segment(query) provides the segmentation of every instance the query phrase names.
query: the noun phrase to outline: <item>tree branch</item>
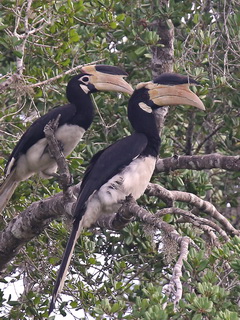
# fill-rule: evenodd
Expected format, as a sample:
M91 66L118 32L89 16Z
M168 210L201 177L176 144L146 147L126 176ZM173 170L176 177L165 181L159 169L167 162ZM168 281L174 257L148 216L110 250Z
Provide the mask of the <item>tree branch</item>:
M58 79L62 78L65 75L67 75L80 69L84 66L95 64L100 63L98 62L102 62L106 59L101 59L94 61L90 63L79 65L56 76L40 82L33 84L31 84L26 87L31 88L42 86L57 80Z
M72 182L72 178L69 169L68 165L63 153L60 148L59 142L56 138L55 136L55 132L57 129L59 124L59 120L61 116L60 113L57 118L53 120L49 121L49 123L45 126L44 131L44 133L48 143L48 151L51 157L55 159L58 166L58 171L61 173L58 175L53 175L56 176L59 182L64 194L66 194L69 186Z
M167 214L173 214L182 216L183 218L178 220L177 222L180 223L184 222L189 222L200 229L201 229L205 232L207 232L208 236L213 239L215 244L215 236L214 238L210 235L212 231L214 231L218 232L221 237L226 241L229 241L229 238L225 231L219 226L215 223L214 222L207 219L195 216L192 212L188 211L176 207L172 207L170 208L165 208L158 211L157 210L156 216L159 217L163 216Z
M171 295L175 305L177 304L182 297L183 292L181 279L182 273L183 261L187 260L188 254L188 248L190 243L195 246L189 237L184 237L180 236L173 226L170 225L164 221L158 216L152 214L146 210L140 207L134 199L131 196L127 197L125 202L118 212L122 215L127 215L127 217L134 216L140 221L160 230L167 234L173 241L177 242L180 248L180 254L178 259L173 269L172 277L169 283L167 291L166 291L168 295ZM115 217L117 218L117 214Z
M223 122L215 128L210 134L205 137L203 141L199 144L194 153L197 154L198 154L203 145L215 134L223 127L225 123Z
M164 159L158 159L156 166L156 172L166 172L173 171L179 169L185 169L198 170L218 168L230 171L240 171L240 156L227 156L216 153L212 154L204 155L182 156L174 155L173 157L169 157Z
M240 231L235 229L227 219L219 212L217 210L210 202L202 200L202 199L191 193L178 191L170 191L164 188L157 184L154 184L150 183L147 188L146 193L147 194L151 196L156 196L165 201L164 199L168 198L168 201L173 201L171 202L178 201L185 202L196 207L198 209L204 212L212 217L218 221L229 234L234 235L240 235Z
M50 222L55 218L57 218L64 214L64 204L62 201L62 196L59 194L45 200L36 202L32 204L25 210L18 215L10 221L6 228L0 233L0 270L2 270L7 263L16 255L22 246L35 237L39 235Z
M169 296L171 295L175 306L181 300L183 292L183 288L181 280L182 275L183 261L187 259L189 251L189 245L191 241L192 240L188 237L182 237L181 243L180 246L180 253L177 261L173 269L172 276L172 277L168 285L166 290L165 290L167 295ZM165 308L167 304L166 302L165 306Z
M77 193L78 195L80 183L69 188L72 195L71 199L64 196L62 192L43 200L32 203L27 209L20 213L14 218L9 223L4 230L0 232L0 269L1 271L10 260L16 256L20 249L29 241L40 234L49 224L53 220L66 215L71 216L73 205L75 204Z
M29 84L24 87L29 88L39 87L48 84L61 78L66 75L70 74L80 69L84 66L95 64L99 63L104 61L106 59L100 59L87 64L85 64L79 65L68 70L56 76L43 81L32 84ZM15 83L20 80L23 79L23 75L21 75L18 73L14 73L6 80L1 83L0 84L0 93L7 89L12 83Z

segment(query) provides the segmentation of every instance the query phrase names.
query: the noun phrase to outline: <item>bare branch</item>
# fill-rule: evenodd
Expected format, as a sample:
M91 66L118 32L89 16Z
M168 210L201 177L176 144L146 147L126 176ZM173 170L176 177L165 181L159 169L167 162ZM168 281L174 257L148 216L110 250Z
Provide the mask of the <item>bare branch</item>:
M89 65L96 64L104 61L106 59L100 59L87 64L85 64L79 65L68 70L67 71L57 75L58 76L53 77L43 81L37 83L25 85L24 87L29 88L33 88L42 86L48 84L57 80L61 78L65 75L71 74L71 73L76 71L80 69L84 66ZM0 84L0 93L7 89L10 85L19 81L19 80L23 80L23 76L18 73L14 73L6 80L1 83Z
M229 241L229 238L225 231L215 223L214 222L207 219L195 216L192 212L188 211L176 207L172 207L170 208L166 208L159 210L156 214L157 218L167 214L174 214L181 215L184 219L176 221L179 223L180 222L189 222L197 227L202 230L208 232L213 230L217 232L222 236L225 241ZM210 229L205 227L207 226L211 228Z
M208 225L206 224L202 224L202 223L197 221L196 219L198 217L194 216L195 217L193 220L192 218L188 216L188 212L185 213L187 214L181 217L181 218L177 220L177 223L186 223L186 222L190 223L198 228L203 230L205 235L206 236L208 240L207 240L210 244L212 246L219 247L222 245L217 234L216 233L216 229L214 229ZM224 232L222 229L220 230L223 232ZM229 239L228 236L227 239Z
M59 217L64 214L64 203L62 203L62 197L59 195L53 198L49 198L43 201L36 202L31 205L24 211L11 220L7 226L0 234L0 270L2 270L7 263L17 254L21 247L33 238L39 235L50 222L55 218Z
M216 153L211 154L203 155L186 156L182 156L174 155L173 157L169 157L164 159L158 159L156 166L156 172L167 172L182 169L200 170L218 168L230 171L240 171L240 156L227 156Z
M117 219L124 216L126 220L130 221L130 220L133 216L140 221L143 222L147 223L149 225L164 231L168 236L174 240L179 244L181 243L182 239L182 238L174 228L174 227L170 225L161 219L162 218L157 217L138 205L131 195L127 197L126 198L126 199L121 207L115 217Z
M193 244L189 237L183 237L178 234L174 227L163 221L161 218L154 215L139 206L133 198L129 196L119 211L124 216L127 212L129 217L132 215L136 217L139 220L155 228L157 228L167 234L170 238L178 243L180 247L180 254L176 264L174 266L171 280L168 286L167 294L173 297L174 304L177 304L182 297L183 292L181 279L182 273L183 261L187 260L189 243Z
M42 86L57 80L58 79L59 79L65 75L71 74L71 73L76 71L80 69L84 66L95 64L99 63L104 61L106 59L101 59L94 61L90 63L79 65L56 76L40 82L33 84L28 85L27 87L32 88Z
M170 191L157 184L154 184L150 183L147 188L146 193L151 196L156 196L160 198L164 201L165 197L169 197L169 201L178 201L185 202L194 206L198 209L206 213L218 221L224 228L229 234L236 235L240 235L240 231L235 229L227 219L219 212L217 210L210 202L202 200L202 199L191 193L178 191ZM162 196L163 193L163 198Z
M169 283L166 291L167 295L172 295L174 304L175 305L181 300L183 292L183 289L181 279L182 275L183 261L187 259L189 251L190 238L188 237L182 237L182 239L180 245L180 254L178 259L173 269L172 276L172 277Z

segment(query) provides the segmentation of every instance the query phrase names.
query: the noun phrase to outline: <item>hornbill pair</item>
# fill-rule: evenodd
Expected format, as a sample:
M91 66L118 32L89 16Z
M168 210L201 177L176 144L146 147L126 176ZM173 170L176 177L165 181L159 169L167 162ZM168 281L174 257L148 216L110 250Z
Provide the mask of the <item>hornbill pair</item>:
M76 242L83 228L88 228L93 225L102 214L117 212L123 200L130 194L137 200L144 192L150 180L154 170L161 142L155 118L154 111L162 106L183 104L194 106L200 109L205 110L204 106L200 99L189 89L189 85L194 85L198 83L191 78L175 74L166 73L161 75L153 81L139 83L133 93L128 104L128 118L134 130L133 134L118 141L93 156L84 174L79 193L73 213L73 224L71 233L62 260L53 292L52 299L50 304L49 313L51 313L54 308L57 297L63 287L67 271ZM45 124L51 119L49 117ZM61 135L56 138L60 140Z
M73 224L72 229L62 260L53 292L49 310L49 315L54 308L57 297L63 287L66 275L77 239L80 235L83 228L88 228L94 224L98 219L102 215L116 212L120 207L122 202L130 193L134 199L138 199L144 192L150 180L154 170L161 142L155 118L154 111L160 107L167 105L171 105L182 104L194 106L200 109L204 110L205 108L198 96L189 89L189 85L198 83L191 78L175 74L166 73L161 75L152 82L139 83L136 88L131 97L128 104L128 118L134 130L133 134L122 139L95 154L92 158L82 180L79 193L73 215Z

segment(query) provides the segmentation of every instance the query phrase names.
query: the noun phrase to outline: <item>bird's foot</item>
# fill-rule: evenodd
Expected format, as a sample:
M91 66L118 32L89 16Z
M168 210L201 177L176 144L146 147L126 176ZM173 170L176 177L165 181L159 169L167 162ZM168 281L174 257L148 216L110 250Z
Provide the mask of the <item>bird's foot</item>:
M48 178L54 177L58 182L60 187L63 191L66 191L69 187L73 185L74 183L72 175L68 176L68 175L64 173L60 174L53 172L52 173L48 172L42 172L42 176L43 175Z
M66 191L69 187L73 185L74 183L72 175L70 175L70 176L64 173L60 174L55 174L55 177L57 180L61 189L64 191Z

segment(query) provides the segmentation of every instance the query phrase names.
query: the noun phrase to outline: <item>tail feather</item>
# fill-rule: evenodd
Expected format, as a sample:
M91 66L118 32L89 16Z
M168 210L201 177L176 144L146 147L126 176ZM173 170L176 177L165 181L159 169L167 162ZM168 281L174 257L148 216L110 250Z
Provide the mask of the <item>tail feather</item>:
M76 221L75 219L73 226L73 228L66 247L60 267L58 273L57 279L55 283L54 289L52 294L52 298L49 309L49 316L55 307L55 305L58 295L61 291L63 287L68 269L71 259L76 242L83 228L82 227L82 220L80 221Z
M0 213L2 212L5 207L7 203L11 198L15 190L19 183L19 181L16 181L15 178L15 170L11 170L13 171L7 176L5 180L0 187Z

